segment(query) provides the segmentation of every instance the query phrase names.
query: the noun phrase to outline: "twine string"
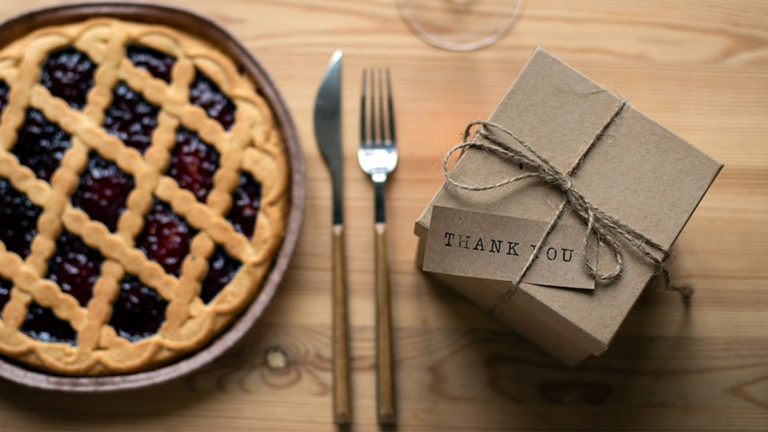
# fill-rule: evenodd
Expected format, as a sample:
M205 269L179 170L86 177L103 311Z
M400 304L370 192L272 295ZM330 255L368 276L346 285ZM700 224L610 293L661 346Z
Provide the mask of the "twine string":
M465 129L462 142L449 150L443 158L443 172L448 183L460 189L472 191L484 191L498 188L528 178L537 178L563 191L564 201L550 222L524 267L511 283L510 289L502 295L494 310L508 301L519 286L523 278L537 257L540 250L548 237L554 230L557 223L568 208L572 209L586 224L584 240L584 268L598 285L610 285L620 279L624 271L625 264L619 239L625 239L629 246L656 266L659 273L663 273L666 288L670 289L669 276L663 264L669 254L668 250L648 237L595 206L582 194L573 187L573 175L589 152L602 137L626 105L626 101L621 100L608 120L595 135L578 159L566 173L562 172L549 161L513 132L501 125L485 121L472 121ZM453 178L448 167L450 157L458 151L464 152L470 149L476 149L495 154L504 160L521 167L523 173L489 184L467 184ZM589 257L588 248L592 238L596 238L598 246L605 245L613 254L616 265L611 271L600 272L596 262ZM475 127L479 127L475 136L483 138L482 142L470 138ZM661 254L661 259L653 254Z

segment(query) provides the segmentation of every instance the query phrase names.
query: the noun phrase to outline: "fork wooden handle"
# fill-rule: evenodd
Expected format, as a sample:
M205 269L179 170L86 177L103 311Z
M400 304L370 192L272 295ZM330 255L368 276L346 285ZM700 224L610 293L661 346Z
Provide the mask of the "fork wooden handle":
M376 329L377 335L376 339L377 389L377 415L379 424L387 426L394 425L396 421L394 395L393 359L392 338L391 307L386 237L387 227L386 223L379 222L374 224L375 238L376 296Z
M344 425L351 423L350 385L348 335L347 295L344 244L344 226L336 223L332 228L333 278L333 396L334 423Z

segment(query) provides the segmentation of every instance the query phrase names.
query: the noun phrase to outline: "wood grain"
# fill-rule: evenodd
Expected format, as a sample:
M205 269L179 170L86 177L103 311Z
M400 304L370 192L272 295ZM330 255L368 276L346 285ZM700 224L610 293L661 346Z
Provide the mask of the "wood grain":
M314 143L311 119L314 95L329 57L336 48L344 49L344 172L352 382L353 431L376 430L374 252L371 241L373 191L355 159L361 68L388 65L392 72L400 154L399 167L388 182L388 238L393 320L398 431L594 430L768 430L768 121L768 2L753 0L646 1L614 0L529 0L514 31L499 43L479 52L457 53L438 50L415 38L400 20L392 0L179 1L175 3L212 17L241 39L269 71L295 116L307 162L307 210L299 245L286 276L268 310L240 345L200 372L157 388L106 395L69 395L39 392L0 381L0 427L5 431L75 430L93 431L238 430L332 431L331 265L329 227L331 223L331 182ZM675 244L672 277L697 287L689 308L673 293L647 292L633 309L607 353L570 370L560 366L534 346L415 269L413 222L442 181L441 159L468 121L487 117L537 44L541 46L629 100L634 106L727 165ZM0 1L0 18L55 1Z

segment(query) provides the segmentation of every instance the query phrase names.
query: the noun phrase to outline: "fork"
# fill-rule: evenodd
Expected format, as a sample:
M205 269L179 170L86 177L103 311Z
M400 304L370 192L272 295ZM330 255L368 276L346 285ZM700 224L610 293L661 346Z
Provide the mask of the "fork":
M385 208L385 184L387 177L396 167L398 158L395 136L395 130L389 69L385 72L363 70L361 100L360 147L358 151L358 160L361 168L365 173L370 175L374 185L375 201L375 213L374 230L375 240L376 342L377 416L379 424L386 426L394 425L396 418L395 412L392 341L391 309L386 238L387 228ZM386 93L382 83L386 77ZM387 109L383 108L385 96Z

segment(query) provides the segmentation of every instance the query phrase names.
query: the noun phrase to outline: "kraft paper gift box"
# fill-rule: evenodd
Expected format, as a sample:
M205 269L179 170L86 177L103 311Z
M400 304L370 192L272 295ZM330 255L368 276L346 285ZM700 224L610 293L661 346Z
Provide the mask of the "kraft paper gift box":
M631 246L628 241L618 235L623 263L621 276L611 284L596 284L594 276L585 271L585 253L603 274L617 268L614 253L593 238L585 247L586 221L566 200L564 190L535 176L483 191L461 189L446 181L415 223L415 233L419 238L417 265L532 341L566 365L575 365L589 356L603 353L649 280L660 271L659 266ZM571 186L593 206L668 251L720 170L722 165L539 47L487 121L507 129L560 172L570 176ZM529 166L502 158L491 150L466 148L450 174L451 179L467 185L490 185L532 170ZM524 272L525 267L535 247L541 243L539 254ZM650 254L662 261L666 254L651 248ZM487 135L475 135L475 142L488 143ZM491 135L509 140L510 136L497 132ZM551 223L554 229L545 236Z

